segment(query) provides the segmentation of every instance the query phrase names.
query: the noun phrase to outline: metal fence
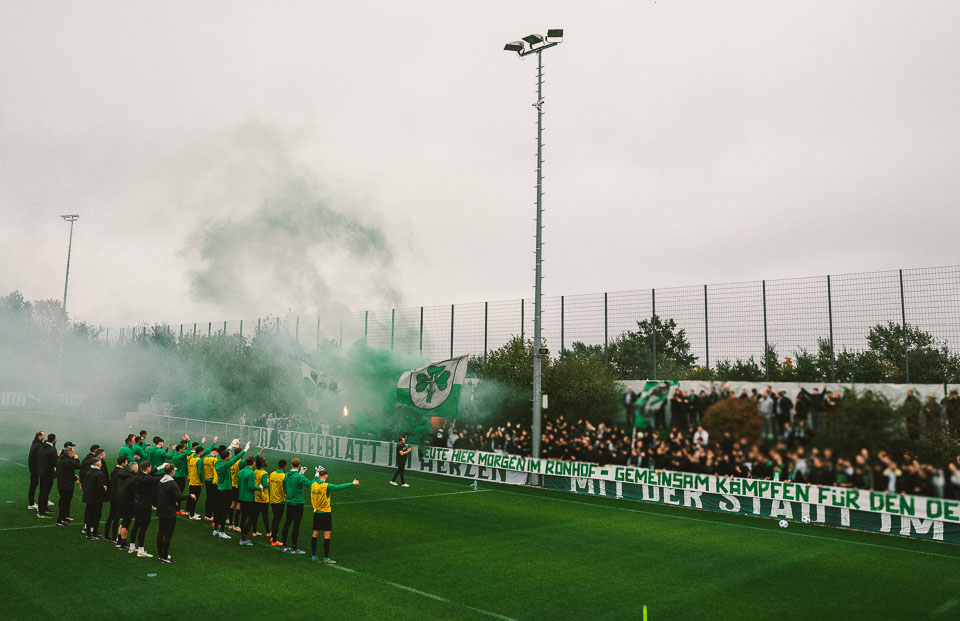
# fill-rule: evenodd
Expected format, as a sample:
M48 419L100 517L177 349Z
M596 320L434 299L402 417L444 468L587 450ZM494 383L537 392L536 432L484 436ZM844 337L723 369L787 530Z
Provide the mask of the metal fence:
M866 336L876 325L891 326L892 334L903 341L902 355L888 352L883 364L902 364L906 381L957 381L941 356L920 355L916 344L907 340L913 329L929 334L935 347L945 348L948 358L960 352L960 265L851 274L547 297L543 301L542 333L553 357L577 342L607 348L619 335L636 330L638 321L655 319L661 323L671 319L683 330L702 373L709 377L720 361L753 359L769 380L785 359L803 351L816 354L822 343L829 348L831 370L824 379L841 381L833 365L841 355L871 350ZM300 315L171 325L174 333L185 339L219 334L251 336L265 330L287 333L309 352L327 344L342 347L363 338L372 347L419 353L432 360L466 354L483 355L505 344L512 336L533 337L533 300L529 299L358 311L334 318ZM105 332L109 341L127 342L148 327L142 325ZM770 346L778 352L776 358L764 354ZM658 373L656 356L652 360L654 378Z

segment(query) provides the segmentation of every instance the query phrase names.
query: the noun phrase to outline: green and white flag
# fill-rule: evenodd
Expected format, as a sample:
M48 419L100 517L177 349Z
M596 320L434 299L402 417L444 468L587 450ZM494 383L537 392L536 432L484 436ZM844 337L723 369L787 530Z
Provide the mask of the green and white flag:
M669 380L647 380L644 385L634 404L635 408L635 418L634 425L641 428L648 425L653 428L656 414L660 409L666 407L666 402L670 394L671 389L679 385L679 381Z
M445 417L453 418L457 416L460 398L467 369L467 356L459 357L433 363L420 368L405 372L400 377L397 387L397 404L421 415Z
M321 397L324 392L332 389L333 385L329 378L318 369L301 360L301 369L303 378L304 396L306 402L309 410L316 413L320 412L320 401Z

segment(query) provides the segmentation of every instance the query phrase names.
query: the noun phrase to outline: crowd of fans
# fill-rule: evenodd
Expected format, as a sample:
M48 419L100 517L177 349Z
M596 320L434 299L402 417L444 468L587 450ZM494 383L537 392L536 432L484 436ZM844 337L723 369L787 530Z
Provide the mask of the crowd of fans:
M757 396L758 415L773 420L762 427L766 441L753 443L727 432L715 438L702 426L701 413L691 406L692 416L678 418L674 408L671 422L686 421L684 426L675 425L660 433L649 429L639 430L583 419L567 420L562 416L545 422L541 439L541 456L552 459L621 465L733 477L767 479L939 497L960 500L960 455L944 468L919 463L912 453L871 452L865 449L851 455L842 455L829 448L814 447L812 441L813 429L829 425L829 413L841 397L832 393L823 394L822 418L808 409L787 408L788 418L777 422L775 414L789 399L778 394L772 410L759 409L765 399L774 399L771 393ZM525 456L531 454L531 433L528 425L508 423L502 426L467 424L440 426L433 438L433 446L472 449ZM676 390L671 409L691 395ZM921 416L921 421L930 426L932 417ZM947 399L958 399L955 393Z

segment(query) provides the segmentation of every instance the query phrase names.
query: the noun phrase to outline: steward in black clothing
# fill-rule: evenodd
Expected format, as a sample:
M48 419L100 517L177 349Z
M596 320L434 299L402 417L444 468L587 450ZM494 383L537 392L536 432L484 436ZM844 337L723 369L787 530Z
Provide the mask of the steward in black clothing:
M38 431L35 436L28 453L28 467L30 475L30 480L28 492L28 509L37 509L35 498L39 481L38 472L38 458L39 452L44 440L44 435L42 431Z
M58 457L55 446L56 440L56 434L50 434L47 439L38 450L38 475L39 493L37 507L38 517L49 517L47 513L48 507L49 495L53 485Z
M102 505L107 496L107 479L101 469L101 462L97 461L90 467L83 482L83 491L82 500L86 505L84 526L87 537L91 539L102 538L98 531L102 510Z
M125 469L121 472L115 472L113 485L111 489L116 489L119 527L118 531L121 547L126 544L128 535L135 511L135 483L137 479L138 464L134 461L128 464L129 469ZM118 461L126 458L120 457Z
M159 477L153 476L149 460L143 462L140 467L140 471L135 478L135 517L134 526L130 536L130 543L135 542L140 549L140 556L147 556L147 552L143 551L145 534L151 520L153 507L157 500L156 493L159 482Z
M75 486L78 480L76 473L81 465L72 447L64 450L58 458L56 474L59 502L57 524L64 525L71 521L69 514Z
M160 478L157 488L157 513L159 524L157 543L158 557L161 562L173 562L168 553L175 528L179 501L189 499L191 495L182 493L177 482L172 476L175 471L174 465L167 465L164 476Z

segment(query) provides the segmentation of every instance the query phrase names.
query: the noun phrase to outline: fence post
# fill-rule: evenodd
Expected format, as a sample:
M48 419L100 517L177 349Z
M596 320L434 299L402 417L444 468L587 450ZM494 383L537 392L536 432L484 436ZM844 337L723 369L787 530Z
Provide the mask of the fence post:
M765 280L762 280L763 323L764 333L764 348L763 352L766 381L770 381L769 359L768 352L768 338L767 315L766 290Z
M484 307L484 361L485 363L487 358L488 344L488 302L484 302Z
M520 317L521 325L520 336L522 342L524 335L524 300L522 297L520 301L521 301Z
M366 345L368 334L368 317L369 311L365 311L364 314L364 341Z
M179 338L182 342L183 336L183 324L180 324L179 337Z
M243 334L243 321L241 318L239 326L239 335L242 340Z
M257 327L256 332L258 335L261 331L261 318L258 317L257 323Z
M212 322L208 322L208 337L209 339L212 335Z
M608 293L604 291L604 349L605 363L609 362L608 357Z
M343 325L342 316L340 317L339 326L339 338L338 347L342 350L343 334Z
M450 358L453 358L454 344L454 304L451 304L451 312L450 335Z
M242 354L244 344L243 335L243 320L240 320L238 345L239 351Z
M317 317L316 340L315 351L319 351L320 339L320 332L321 322L319 314Z
M295 331L295 339L299 346L299 315L296 316Z
M652 364L653 368L653 379L657 381L657 324L658 324L657 320L655 298L655 289L651 289L652 298L652 327L653 341L652 346L653 360Z
M561 349L560 347L561 355L565 350L565 333L564 335L565 328L564 324L565 318L565 304L564 297L565 296L561 295L561 325L560 327L561 333L560 337L561 341Z
M277 318L276 323L276 334L278 335L280 334L280 330L281 320L278 316Z
M908 335L907 330L907 326L905 318L905 304L904 295L903 270L899 269L899 276L902 322L903 340L905 363L905 379L906 383L910 383L909 364Z
M706 367L708 380L712 379L710 363L709 348L709 331L708 308L708 291L706 283L703 288L704 292L704 314L705 336L705 349Z
M829 342L831 362L830 379L831 383L836 381L835 372L834 333L833 335L832 301L832 297L831 276L827 275L828 312L829 328Z
M419 340L419 352L422 357L423 351L423 336L424 314L424 308L422 305L420 308L420 317Z
M227 322L226 319L224 322L223 333L225 337L227 333Z
M395 340L395 309L391 309L391 337L390 346L391 350L394 350Z

